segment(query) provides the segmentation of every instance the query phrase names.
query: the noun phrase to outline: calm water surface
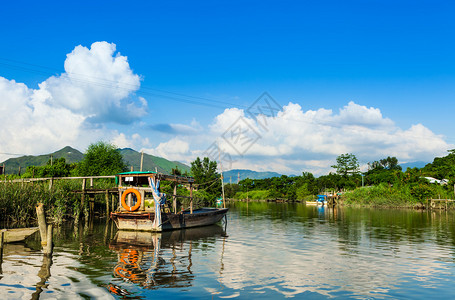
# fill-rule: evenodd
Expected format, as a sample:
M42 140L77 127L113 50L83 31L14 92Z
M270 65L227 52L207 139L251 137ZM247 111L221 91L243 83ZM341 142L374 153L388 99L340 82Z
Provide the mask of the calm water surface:
M236 203L231 205L226 224L162 234L116 232L111 223L101 220L79 226L67 225L54 230L55 245L53 258L47 259L40 253L38 237L33 237L24 244L8 244L3 252L3 261L0 267L0 299L59 299L63 298L134 299L164 298L175 299L200 298L255 298L259 299L293 298L320 299L335 298L442 299L455 298L455 218L453 212L438 211L434 212L402 210L355 209L351 208L330 209L298 204Z

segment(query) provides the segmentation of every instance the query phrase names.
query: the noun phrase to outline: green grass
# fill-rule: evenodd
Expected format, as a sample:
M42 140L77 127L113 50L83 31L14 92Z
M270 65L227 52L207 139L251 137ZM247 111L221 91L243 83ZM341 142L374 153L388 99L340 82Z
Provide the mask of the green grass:
M88 198L83 208L81 205L81 195L73 193L74 190L80 190L82 185L82 180L59 180L54 182L52 189L49 188L49 181L29 183L0 183L0 221L24 223L28 222L36 218L35 206L39 203L44 203L46 215L50 218L59 223L67 219L78 219L82 212L87 210ZM116 185L113 180L97 180L93 183L95 188L108 188ZM103 208L105 207L105 195L97 195L94 200L95 204Z
M347 192L342 196L343 204L347 205L358 206L392 207L413 207L425 205L427 198L439 198L437 197L447 198L451 198L451 193L444 187L436 185L413 185L391 186L384 184L378 184L380 185L354 189L353 191Z

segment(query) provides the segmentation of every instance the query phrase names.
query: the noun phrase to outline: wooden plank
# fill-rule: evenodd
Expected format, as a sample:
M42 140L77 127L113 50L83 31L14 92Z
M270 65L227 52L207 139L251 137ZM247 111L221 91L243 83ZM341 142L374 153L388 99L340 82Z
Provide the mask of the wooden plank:
M0 231L3 233L4 239L4 243L8 243L22 241L26 238L39 230L39 227L32 227L30 228L24 228L8 229L4 229Z

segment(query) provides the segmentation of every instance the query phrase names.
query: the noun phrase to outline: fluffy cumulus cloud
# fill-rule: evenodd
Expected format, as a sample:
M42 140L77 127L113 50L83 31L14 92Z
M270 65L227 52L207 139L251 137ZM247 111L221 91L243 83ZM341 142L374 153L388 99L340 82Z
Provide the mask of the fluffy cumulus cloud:
M189 142L184 140L183 138L176 137L166 142L159 143L157 147L153 148L143 149L144 152L157 156L165 158L172 161L180 161L189 164L193 155L190 151L190 146Z
M221 114L215 117L213 122L210 126L211 137L216 140L221 151L223 164L232 168L250 168L256 170L271 170L291 174L299 174L303 171L309 171L318 175L327 173L332 170L329 165L334 164L336 156L345 153L353 153L364 163L390 156L395 156L402 162L409 162L421 160L430 161L436 156L445 154L447 149L452 149L453 145L447 144L442 136L436 134L421 124L416 124L407 129L402 129L396 126L393 121L383 116L378 108L367 107L350 102L337 112L326 109L304 111L299 104L290 103L275 115L259 115L254 117L237 108L227 109Z
M172 135L171 139L153 148L148 148L146 152L173 160L178 160L188 163L198 156L208 156L214 160L221 161L224 170L237 168L261 171L274 171L286 174L300 174L303 170L318 175L322 175L334 170L330 166L334 164L337 156L344 153L352 153L357 156L362 165L374 160L378 160L388 156L396 156L400 162L430 161L436 156L445 155L447 149L451 149L455 146L447 144L442 136L436 134L421 124L416 124L407 129L398 128L392 120L383 116L379 109L350 102L336 112L324 108L304 111L298 103L288 103L276 114L252 116L240 108L230 108L214 117L213 121L205 130L200 128L197 132L182 130L159 130ZM192 126L179 125L180 129ZM169 125L168 129L177 127L174 125Z
M122 135L114 130L110 130L104 125L109 122L124 123L132 122L134 118L144 115L147 109L147 104L145 100L134 95L140 84L140 77L133 73L129 65L126 57L115 52L117 46L104 42L98 42L91 45L91 49L78 45L67 57L65 64L65 73L58 76L52 76L40 84L38 89L32 89L21 83L0 77L0 112L2 123L0 127L0 162L9 157L3 153L32 154L38 154L51 152L67 145L78 147L82 149L90 143L100 139L108 140L116 138L121 141Z
M135 98L133 94L140 86L140 77L132 72L126 57L115 53L116 45L105 42L97 42L92 44L90 49L79 45L68 55L64 65L66 72L59 76L52 76L40 85L40 89L48 91L50 96L49 104L58 107L66 108L74 113L83 115L93 122L102 122L109 121L121 123L130 123L137 117L143 116L146 112L147 104L144 98Z

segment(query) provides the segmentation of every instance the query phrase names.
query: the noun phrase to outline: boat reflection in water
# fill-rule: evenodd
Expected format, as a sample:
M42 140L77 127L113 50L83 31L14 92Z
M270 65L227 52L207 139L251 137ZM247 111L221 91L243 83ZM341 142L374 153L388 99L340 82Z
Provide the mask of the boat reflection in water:
M118 261L113 270L114 277L123 279L124 281L136 284L147 289L154 289L166 287L178 288L191 287L194 276L191 268L193 264L192 260L193 242L196 246L206 242L213 243L217 239L226 237L225 229L217 224L209 226L157 233L158 232L128 231L118 231L109 248L118 252ZM128 291L114 284L110 284L107 289L113 293L124 296L129 294Z

